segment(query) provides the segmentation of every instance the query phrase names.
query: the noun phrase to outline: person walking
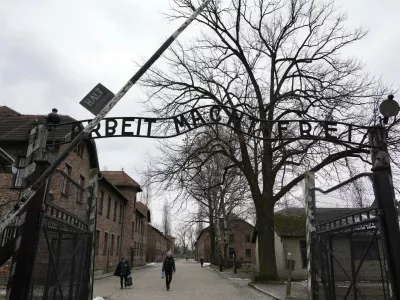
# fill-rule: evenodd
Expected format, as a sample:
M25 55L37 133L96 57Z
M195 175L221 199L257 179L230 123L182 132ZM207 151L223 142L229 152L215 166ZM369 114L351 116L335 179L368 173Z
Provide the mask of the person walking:
M125 258L122 258L122 260L118 265L114 273L115 276L119 276L120 277L120 281L121 289L123 289L123 284L125 284L125 288L127 286L127 282L128 278L131 274L131 270L130 266L128 262L126 262Z
M203 269L204 259L202 256L200 259L201 266Z
M165 274L166 284L166 290L168 291L170 290L170 286L172 279L172 272L175 273L176 271L175 262L171 252L169 251L168 250L167 255L163 263L162 272L166 273Z

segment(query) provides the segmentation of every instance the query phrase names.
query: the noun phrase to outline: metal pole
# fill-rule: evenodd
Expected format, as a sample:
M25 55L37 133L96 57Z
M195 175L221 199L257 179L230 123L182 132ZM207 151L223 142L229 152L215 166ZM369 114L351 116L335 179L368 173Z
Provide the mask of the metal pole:
M378 208L382 210L382 215L380 218L380 230L385 249L390 285L390 299L400 299L400 255L400 234L397 210L396 208L394 190L391 176L390 163L390 158L387 150L386 137L386 127L377 127L370 130L369 136L371 145L375 147L371 149L372 160L374 175L374 189Z
M161 46L150 58L122 88L90 123L71 141L66 148L43 174L39 177L37 181L25 190L22 194L18 203L14 207L0 222L0 232L2 232L5 228L16 215L18 215L25 206L32 198L38 190L75 147L88 137L92 131L130 89L160 57L165 51L177 38L205 8L212 0L205 0L200 6Z
M313 276L315 271L315 264L313 264L313 260L312 253L313 255L312 247L312 243L313 235L316 231L315 224L315 211L316 207L315 200L315 174L312 172L307 172L305 175L305 180L306 218L306 233L307 255L307 269L308 275L307 279L308 299L311 300L313 299Z
M291 299L291 291L292 273L293 263L292 258L292 254L290 253L287 254L288 266L288 276L286 290L286 298L284 299Z

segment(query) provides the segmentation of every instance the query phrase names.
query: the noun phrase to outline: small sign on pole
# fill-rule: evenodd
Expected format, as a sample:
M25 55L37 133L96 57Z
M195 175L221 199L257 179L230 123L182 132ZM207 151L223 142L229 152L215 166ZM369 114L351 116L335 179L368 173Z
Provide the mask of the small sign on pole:
M114 94L104 86L100 83L99 83L81 100L80 104L88 110L95 116L102 111L103 108L111 101L114 96Z

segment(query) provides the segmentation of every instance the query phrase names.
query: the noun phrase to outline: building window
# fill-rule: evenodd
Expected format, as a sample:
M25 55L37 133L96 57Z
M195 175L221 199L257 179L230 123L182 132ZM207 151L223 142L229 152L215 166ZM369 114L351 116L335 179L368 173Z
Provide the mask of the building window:
M246 249L246 258L251 258L251 249Z
M95 254L97 255L99 254L100 238L100 230L96 230L96 235L95 239L96 237L95 246Z
M135 219L136 221L135 232L137 232L138 226L138 220L137 215Z
M134 248L135 252L134 256L136 257L137 255L137 243L135 240L134 245L135 250Z
M122 222L122 216L123 210L123 206L121 203L120 207L119 222L120 225Z
M307 248L306 241L300 241L301 261L302 259L302 268L305 269L307 268Z
M25 170L26 158L24 157L20 157L18 161L17 173L16 173L14 186L17 187L22 187L23 180L25 175Z
M134 234L135 222L132 222L132 240L134 238Z
M103 251L103 255L106 255L107 254L108 240L108 234L106 231L104 234L104 240Z
M247 234L245 238L246 242L249 243L251 242L251 238L250 234Z
M68 177L66 176L64 179L63 187L62 192L63 194L68 195L69 188L70 184L70 178L72 174L72 167L67 164L66 163L64 171L66 175L68 175Z
M99 214L102 214L103 210L104 200L104 191L101 191L101 195L99 201Z
M110 255L113 255L114 251L114 244L115 246L114 242L114 238L115 240L114 235L113 233L111 236L111 242L110 251Z
M78 183L80 187L80 189L78 195L77 202L82 202L84 197L85 178L84 177L80 175L79 177L79 181Z
M110 218L111 207L111 203L112 201L111 197L108 197L108 201L107 214L107 218Z
M229 257L230 259L234 259L235 253L235 249L233 248L229 248Z
M116 255L119 255L120 245L120 236L117 236L117 242Z
M113 221L116 221L117 211L118 207L118 203L116 199L115 201L114 210L114 214Z
M367 239L365 240L353 240L351 244L353 249L353 260L357 260L362 261L363 259L368 261L375 260L380 260L379 248L377 243L375 239L370 246L370 241L371 240ZM366 254L365 259L364 257L365 253L368 249L368 251Z
M229 241L230 243L234 243L235 242L234 235L235 234L230 234L229 237Z

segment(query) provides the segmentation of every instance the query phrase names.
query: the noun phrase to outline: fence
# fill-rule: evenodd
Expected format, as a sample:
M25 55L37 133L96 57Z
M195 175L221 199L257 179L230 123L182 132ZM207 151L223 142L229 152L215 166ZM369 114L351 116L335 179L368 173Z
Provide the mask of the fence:
M382 234L380 230L379 221L381 211L376 205L372 182L366 173L366 175L332 189L328 192L315 196L316 207L315 211L316 231L312 239L312 290L314 299L391 299L384 247L382 240ZM336 201L337 207L329 207Z
M43 213L39 230L39 236L30 292L30 299L84 299L88 297L88 290L90 274L90 259L92 240L92 235L89 231L88 224L92 194L91 188L84 188L84 181L76 182L69 176L58 169L52 176Z

